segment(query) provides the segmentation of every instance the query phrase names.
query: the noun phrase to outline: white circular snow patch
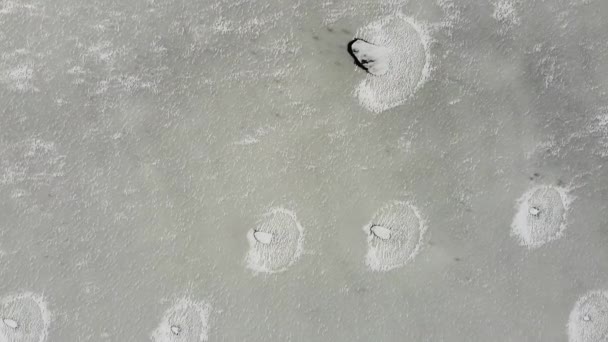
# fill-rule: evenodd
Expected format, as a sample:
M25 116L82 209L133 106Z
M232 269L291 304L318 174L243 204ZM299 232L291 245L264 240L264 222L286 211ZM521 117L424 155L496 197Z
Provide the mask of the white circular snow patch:
M297 220L295 214L291 211L281 208L273 208L263 216L257 227L248 232L248 239L250 247L246 260L249 268L257 272L264 272L271 273L284 271L298 259L302 252L303 229Z
M371 222L363 228L368 236L368 249L366 259L366 263L373 271L387 271L404 265L413 259L421 248L426 227L424 222L417 208L406 202L397 201L388 204L381 208L374 216Z
M536 248L541 246L548 242L560 238L565 228L565 218L568 205L570 201L567 195L567 191L561 188L550 186L542 186L530 190L523 195L518 201L518 210L512 224L512 234L518 237L521 244L530 248Z
M39 295L31 293L24 293L18 295L8 296L2 299L0 306L0 317L2 321L0 324L0 341L13 342L42 342L46 340L51 317L43 298Z
M569 342L604 342L608 341L608 291L592 291L581 297L576 303L570 314L568 324L568 330Z
M182 298L165 312L159 325L150 336L154 342L175 342L179 341L188 342L198 342L207 341L208 337L208 322L211 309L209 304L193 301L187 298Z
M411 18L398 14L389 16L371 23L357 31L356 37L377 46L387 48L389 58L387 58L389 65L385 74L379 76L368 74L365 80L360 83L355 92L361 104L370 111L379 112L398 106L404 102L422 86L428 77L430 68L429 64L429 40L420 25Z

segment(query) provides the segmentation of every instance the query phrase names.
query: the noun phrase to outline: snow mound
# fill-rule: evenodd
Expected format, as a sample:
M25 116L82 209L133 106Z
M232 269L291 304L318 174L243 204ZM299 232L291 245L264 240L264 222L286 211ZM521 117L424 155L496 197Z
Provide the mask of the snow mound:
M410 18L402 15L396 14L373 22L362 28L356 33L356 37L376 46L385 48L390 56L386 73L379 76L369 74L358 86L355 91L361 105L373 112L381 112L399 105L403 103L425 83L430 72L429 53L429 39L420 25Z
M542 186L530 190L523 195L518 201L518 209L512 224L512 235L516 236L519 240L521 245L531 248L536 248L561 237L565 228L565 220L568 207L570 200L565 189L551 186Z
M211 309L210 305L200 302L196 302L186 298L180 299L171 307L165 312L159 325L152 334L151 339L155 342L175 342L179 341L188 342L198 342L207 341L209 327L208 322Z
M567 328L570 342L604 342L608 341L608 291L591 291L579 299L576 303L570 314Z
M381 208L374 216L371 222L363 228L368 236L368 249L366 259L366 263L371 270L378 271L386 271L403 266L413 259L417 254L422 246L424 234L426 230L426 226L417 208L413 205L406 202L397 201L388 204Z
M303 229L297 220L296 216L293 212L283 208L272 208L269 212L263 215L262 219L256 228L249 231L248 235L248 239L250 247L246 260L248 268L258 272L273 273L285 271L290 266L299 258L302 252L303 238Z

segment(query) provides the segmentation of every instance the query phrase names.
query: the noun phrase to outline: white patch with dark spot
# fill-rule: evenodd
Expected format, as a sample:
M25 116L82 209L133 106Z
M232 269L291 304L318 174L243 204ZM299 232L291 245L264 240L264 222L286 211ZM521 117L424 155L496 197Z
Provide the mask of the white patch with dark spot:
M5 342L42 342L46 341L49 327L51 320L51 315L42 296L32 293L23 293L18 295L8 296L1 300L0 309L0 318L2 322L0 325L0 341Z
M542 186L533 189L524 194L518 201L518 210L512 224L512 234L518 238L521 245L531 248L536 248L541 246L548 242L561 237L565 228L565 218L567 209L570 202L565 189L551 186Z
M388 204L381 208L374 216L371 222L363 228L368 237L368 249L366 259L366 263L371 270L378 271L386 271L403 266L413 259L418 253L422 245L426 227L425 223L416 207L412 204L405 202L397 201Z
M246 260L248 268L258 272L274 273L284 271L296 261L300 256L302 252L303 238L303 229L297 220L296 215L291 211L281 208L273 208L266 214L262 218L256 228L251 230L248 234L248 239L250 247Z
M375 225L370 228L372 234L381 239L386 240L390 239L391 235L391 230L387 228L377 225Z
M569 316L568 326L567 324L569 342L604 342L608 341L608 291L591 291L579 299L576 303Z
M165 312L159 325L152 333L151 338L154 342L175 342L179 341L186 342L202 342L208 340L209 318L211 310L211 306L206 303L192 301L188 298L182 298L175 302L176 303Z
M371 23L356 32L356 37L362 39L371 44L387 49L386 55L390 55L390 59L387 59L386 73L380 76L369 75L357 87L355 93L361 104L370 111L379 112L395 107L403 103L425 83L430 72L429 41L422 27L410 18L402 15L396 14Z
M359 39L354 41L351 47L352 52L357 60L366 71L373 75L380 76L385 74L389 71L390 57L391 59L390 51L386 48L382 46L377 46L369 43Z

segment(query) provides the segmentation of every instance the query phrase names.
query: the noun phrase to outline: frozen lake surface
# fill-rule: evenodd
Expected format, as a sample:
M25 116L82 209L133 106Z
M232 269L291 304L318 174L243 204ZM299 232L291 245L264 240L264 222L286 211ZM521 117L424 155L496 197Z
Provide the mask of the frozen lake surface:
M608 1L602 0L429 0L320 0L316 1L192 0L0 0L0 342L89 341L528 341L606 342L608 327ZM382 47L383 75L371 75L356 66L346 47L356 37Z

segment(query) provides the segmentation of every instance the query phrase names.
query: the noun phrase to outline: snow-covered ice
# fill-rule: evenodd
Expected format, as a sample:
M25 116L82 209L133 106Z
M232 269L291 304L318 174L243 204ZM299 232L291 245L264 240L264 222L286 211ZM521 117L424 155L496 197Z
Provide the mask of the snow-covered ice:
M158 326L157 339L172 341L186 340L265 341L493 341L567 341L566 321L576 299L594 289L606 289L608 282L607 220L608 204L608 2L604 0L305 0L120 0L0 0L0 298L13 298L26 289L43 295L52 316L46 341L147 341ZM17 335L38 317L36 305L26 301L34 314L0 316L0 340L19 341ZM359 58L369 72L355 66L347 45L358 37ZM584 327L597 323L596 314L583 314L573 326ZM161 301L182 293L186 300Z

